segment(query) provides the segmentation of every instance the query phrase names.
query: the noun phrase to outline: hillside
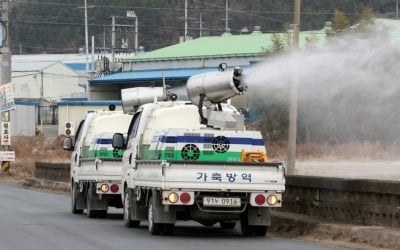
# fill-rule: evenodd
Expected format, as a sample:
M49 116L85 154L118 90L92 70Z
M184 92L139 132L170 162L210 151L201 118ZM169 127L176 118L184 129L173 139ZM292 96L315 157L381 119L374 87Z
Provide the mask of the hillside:
M10 18L10 29L11 45L13 54L46 53L77 53L79 48L84 46L84 0L13 0ZM152 50L170 45L179 42L179 36L184 36L184 0L170 0L166 1L154 0L88 0L88 16L89 36L94 36L96 47L108 49L111 45L111 16L126 17L126 10L134 10L139 18L139 45L144 46L145 50ZM254 0L250 1L236 0L229 0L229 27L234 34L249 31L256 25L260 25L263 32L269 32L280 31L292 21L293 0ZM358 20L362 8L366 6L372 7L377 15L393 16L396 9L396 0L345 0L325 1L310 0L302 2L302 30L319 29L323 26L325 21L332 19L334 8L344 12L353 23ZM188 35L197 38L200 34L200 15L202 22L202 35L219 35L225 28L225 0L188 0ZM128 39L129 48L134 48L134 29L127 27L117 27L116 34L116 46L120 49L122 38ZM134 19L117 18L117 24L124 24L133 25Z

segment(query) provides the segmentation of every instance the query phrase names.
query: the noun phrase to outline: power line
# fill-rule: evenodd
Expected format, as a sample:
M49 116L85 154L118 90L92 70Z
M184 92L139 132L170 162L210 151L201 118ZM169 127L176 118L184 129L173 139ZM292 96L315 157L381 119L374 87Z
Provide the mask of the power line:
M176 8L158 7L152 7L136 6L132 6L112 5L96 5L98 4L94 5L97 8L114 8L127 9L132 8L136 9L153 10L185 10L183 9ZM20 1L17 0L12 2L15 3L29 5L47 5L62 6L66 6L75 8L82 7L82 5L78 4L55 3L43 2L28 2Z
M184 11L184 8L155 7L133 6L106 5L93 5L97 8L111 8L130 9L128 8L136 9L151 10L155 10L160 11L165 10ZM249 14L288 14L292 15L294 11L277 11L245 10L238 10L230 8L228 9L232 12L235 12ZM54 3L34 2L24 2L16 0L12 2L15 3L29 5L45 5L66 6L73 7L75 8L82 6L78 4ZM196 9L196 11L205 12L225 12L225 7L214 4L202 2L203 1L193 0L193 2L200 3L215 7L220 9L204 9L202 8ZM335 13L331 11L323 11L315 12L309 11L301 12L301 15L332 15ZM345 15L359 15L359 12L344 12ZM193 8L188 8L188 10L194 10Z
M86 24L78 23L60 22L44 21L40 21L24 20L20 21L18 20L13 21L16 23L31 25L36 25L40 24L45 25L61 25L76 26L80 26L84 27L85 25ZM111 25L99 24L88 24L88 26L95 26L100 27L109 26Z

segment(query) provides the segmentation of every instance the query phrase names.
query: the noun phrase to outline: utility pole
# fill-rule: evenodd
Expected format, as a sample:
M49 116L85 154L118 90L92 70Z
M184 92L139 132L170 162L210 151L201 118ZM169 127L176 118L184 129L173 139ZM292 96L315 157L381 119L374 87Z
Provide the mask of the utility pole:
M199 26L199 37L202 37L202 33L203 27L202 22L203 24L202 17L202 13L200 13L200 17L199 24L200 28Z
M2 3L1 15L2 21L3 37L0 39L3 39L2 43L1 54L1 64L2 62L1 71L1 84L6 84L10 82L11 80L11 51L9 45L9 16L8 18L9 10L9 0L3 0Z
M105 54L106 40L106 26L103 26L103 51Z
M134 48L136 54L138 51L138 17L135 11L133 10L128 10L127 13L127 18L135 18L135 46Z
M135 54L139 53L138 52L138 17L135 12Z
M0 37L2 46L1 49L1 85L3 85L11 82L11 57L9 27L9 0L3 0L1 7L1 22L2 34ZM9 145L11 145L10 137L10 131L11 127L10 122L11 118L11 114L10 110L2 110L1 113L1 143L3 146L3 153L9 152ZM2 159L1 162L1 171L8 171L10 167L10 161ZM7 142L4 140L6 138ZM15 153L14 156L15 159Z
M225 13L225 30L227 31L229 28L229 18L228 14L229 15L228 0L226 0Z
M95 73L94 65L95 63L94 62L95 46L95 37L93 36L91 36L91 63L92 66L91 71L91 75L90 73L91 80L94 76L94 71Z
M88 8L87 4L87 0L85 0L84 3L85 21L85 50L86 60L85 65L86 75L88 78L89 74L89 50L88 25L88 21L87 8ZM89 86L88 81L87 79L86 86L86 98L89 99Z
M185 0L185 18L184 16L185 26L184 35L184 39L185 43L187 41L188 25L188 14L187 7L188 9L187 3L188 5L187 0Z
M399 2L400 1L396 0L396 20L400 19L399 18Z
M44 77L43 70L41 70L40 73L41 84L40 87L40 104L39 108L40 124L40 130L43 135L43 117L44 97L44 82L43 75Z
M112 63L114 66L115 58L115 35L116 31L115 26L115 18L117 17L113 16L112 17L112 33L111 40L112 38L111 42L112 58Z
M293 75L290 91L290 96L289 119L288 152L288 165L287 174L291 175L295 174L296 150L297 134L297 121L298 89L298 77L296 65L295 64ZM300 20L300 12L301 0L295 0L294 12L293 35L293 54L295 54L299 47Z

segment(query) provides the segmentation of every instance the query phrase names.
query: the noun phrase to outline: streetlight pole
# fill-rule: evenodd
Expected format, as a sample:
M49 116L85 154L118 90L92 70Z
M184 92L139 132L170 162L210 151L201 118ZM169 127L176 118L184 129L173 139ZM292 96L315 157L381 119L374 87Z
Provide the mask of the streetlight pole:
M288 167L287 171L288 175L294 175L295 173L296 150L297 128L297 119L298 91L298 77L296 65L294 65L293 73L293 77L291 85L290 96L289 119L288 149ZM293 53L296 53L299 47L300 18L300 12L301 0L295 0L294 13L293 41Z

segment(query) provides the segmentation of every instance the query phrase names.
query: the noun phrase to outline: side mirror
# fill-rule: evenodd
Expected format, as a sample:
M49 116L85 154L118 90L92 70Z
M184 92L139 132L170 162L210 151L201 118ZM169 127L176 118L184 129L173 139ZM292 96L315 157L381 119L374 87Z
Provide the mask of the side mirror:
M64 150L68 150L72 151L74 149L73 142L71 137L66 137L65 139L64 137L63 144L63 148Z
M120 149L125 149L125 142L123 134L119 133L115 133L113 136L112 142L112 146L115 148Z

